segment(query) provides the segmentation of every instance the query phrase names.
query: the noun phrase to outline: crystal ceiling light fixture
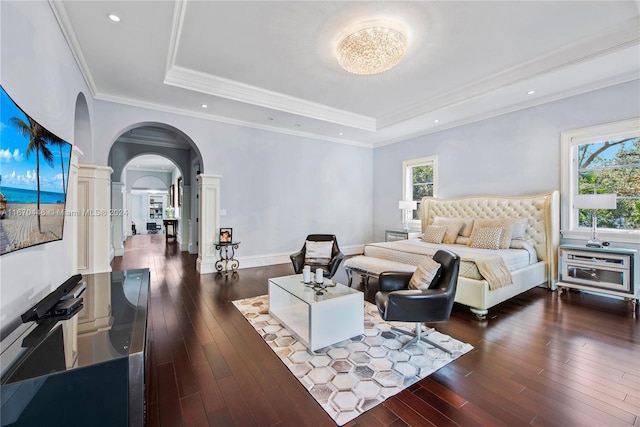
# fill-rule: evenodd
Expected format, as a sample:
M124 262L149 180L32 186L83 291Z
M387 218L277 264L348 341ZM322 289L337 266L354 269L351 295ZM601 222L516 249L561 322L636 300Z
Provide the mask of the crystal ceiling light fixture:
M350 27L341 34L338 41L336 54L341 67L351 73L361 75L371 75L386 71L394 67L404 58L408 45L408 40L405 29L399 24L388 20L368 20Z

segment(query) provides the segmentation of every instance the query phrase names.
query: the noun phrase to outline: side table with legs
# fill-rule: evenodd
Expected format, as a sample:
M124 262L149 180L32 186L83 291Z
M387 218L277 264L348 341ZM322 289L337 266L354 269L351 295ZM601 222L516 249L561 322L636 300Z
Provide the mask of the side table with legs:
M216 261L215 266L216 270L220 273L224 272L226 275L230 270L233 272L237 272L239 265L239 261L235 257L235 250L237 250L239 245L242 242L215 242L215 249L220 253L220 259Z

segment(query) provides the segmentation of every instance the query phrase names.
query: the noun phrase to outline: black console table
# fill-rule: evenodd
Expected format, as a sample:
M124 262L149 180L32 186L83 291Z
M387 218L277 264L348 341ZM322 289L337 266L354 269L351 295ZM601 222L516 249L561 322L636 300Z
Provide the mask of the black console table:
M231 268L232 272L237 272L239 265L239 261L235 257L235 250L237 250L239 245L242 242L215 242L215 249L220 253L220 259L215 262L216 271L220 273L224 271L226 275Z
M148 336L146 332L148 307L149 269L139 269L86 275L82 277L87 287L82 295L83 307L68 319L48 318L23 323L0 343L1 426L44 426L48 425L81 426L143 426L145 422L145 384L150 371L145 367Z

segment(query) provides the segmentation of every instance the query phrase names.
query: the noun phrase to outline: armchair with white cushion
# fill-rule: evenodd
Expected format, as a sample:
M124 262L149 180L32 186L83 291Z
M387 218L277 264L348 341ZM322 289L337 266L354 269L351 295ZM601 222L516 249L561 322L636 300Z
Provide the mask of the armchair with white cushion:
M305 265L309 265L313 271L320 267L323 271L323 277L332 278L337 271L338 267L345 255L340 251L336 236L332 234L309 234L301 250L295 253L290 255L294 270L296 274L301 274Z

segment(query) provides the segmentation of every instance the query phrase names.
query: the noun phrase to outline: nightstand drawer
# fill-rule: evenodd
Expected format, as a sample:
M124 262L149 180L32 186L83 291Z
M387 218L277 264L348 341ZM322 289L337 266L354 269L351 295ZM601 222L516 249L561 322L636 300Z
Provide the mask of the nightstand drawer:
M562 280L565 282L588 285L594 287L625 292L631 291L628 271L622 270L583 264L579 263L565 262L563 265Z
M389 242L392 241L404 240L419 237L421 233L419 232L404 231L396 230L385 230L385 241Z

